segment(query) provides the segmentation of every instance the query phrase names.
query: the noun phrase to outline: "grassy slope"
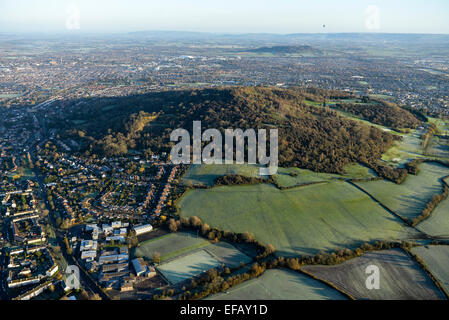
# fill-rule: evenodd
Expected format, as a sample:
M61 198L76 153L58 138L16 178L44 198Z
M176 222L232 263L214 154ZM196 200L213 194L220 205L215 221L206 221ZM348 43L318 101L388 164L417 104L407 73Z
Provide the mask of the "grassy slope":
M361 242L380 239L397 239L409 237L412 231L403 227L397 220L362 192L343 181L297 188L281 191L271 185L237 186L218 187L208 190L196 190L188 192L179 202L182 216L198 216L207 223L224 230L228 229L237 232L252 231L258 240L266 244L272 243L281 255L293 255L314 254L321 250L331 250L343 246L352 246L357 245Z
M200 250L185 256L179 258L158 266L158 270L162 272L169 281L174 284L187 280L206 271L221 265L221 263L210 254L204 250Z
M310 183L329 181L341 178L371 178L377 176L371 169L355 163L346 166L344 175L321 173L317 173L309 170L296 168L279 168L277 173L274 177L279 184L284 187L292 187ZM259 177L259 167L255 165L250 165L246 164L240 165L203 165L192 165L182 179L182 183L186 185L202 185L213 186L215 179L221 176L235 174L251 177ZM297 176L291 176L290 173L295 173Z
M442 236L449 237L449 199L446 199L437 206L432 213L429 218L418 224L417 228L422 231L432 236ZM449 178L444 181L449 182Z
M277 173L274 178L278 184L284 187L292 187L311 183L332 181L332 180L344 178L372 178L377 176L371 169L358 164L350 164L345 167L345 171L346 171L344 175L331 174L323 173L318 173L308 170L296 168L279 168ZM290 173L295 173L297 176L291 176Z
M238 267L241 263L248 264L252 259L237 249L232 245L228 243L224 242L220 242L216 244L215 243L203 249L206 251L219 261L224 264L230 267Z
M417 255L422 259L429 270L445 290L449 293L449 270L447 267L449 264L449 246L442 246L433 246L417 247L412 249L412 252Z
M436 163L424 163L419 166L420 170L417 176L409 175L403 184L399 185L384 180L380 181L356 183L358 185L377 199L390 209L403 217L413 219L419 215L433 195L442 191L443 186L440 179L449 174L449 168Z
M182 179L182 182L187 185L191 184L194 185L202 185L212 186L215 179L221 176L233 174L237 174L250 177L258 177L259 173L259 168L255 165L250 165L246 164L238 165L235 164L231 165L219 165L213 164L209 165L203 164L201 165L192 165L188 171Z
M141 257L151 260L155 251L161 254L161 261L167 260L183 254L190 251L210 245L210 242L200 237L196 239L196 235L188 233L177 233L175 234L170 234L154 239L141 243L136 250L135 255Z
M210 297L209 300L244 300L249 298L259 300L339 300L347 299L342 294L318 281L301 274L285 270L267 270L261 277L248 281L233 288L228 291L230 293L221 293Z

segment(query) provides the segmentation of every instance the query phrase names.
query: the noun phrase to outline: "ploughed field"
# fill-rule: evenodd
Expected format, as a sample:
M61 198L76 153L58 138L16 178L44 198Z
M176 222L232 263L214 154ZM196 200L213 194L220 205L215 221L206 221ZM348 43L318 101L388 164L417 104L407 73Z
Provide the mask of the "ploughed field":
M399 249L392 249L392 250L372 252L364 254L359 257L335 266L307 266L303 268L312 274L333 284L338 288L358 299L383 300L436 300L445 299L443 292L441 292L425 272L406 252ZM367 278L371 273L367 274L366 270L368 266L377 266L379 269L379 289L369 289L366 284Z

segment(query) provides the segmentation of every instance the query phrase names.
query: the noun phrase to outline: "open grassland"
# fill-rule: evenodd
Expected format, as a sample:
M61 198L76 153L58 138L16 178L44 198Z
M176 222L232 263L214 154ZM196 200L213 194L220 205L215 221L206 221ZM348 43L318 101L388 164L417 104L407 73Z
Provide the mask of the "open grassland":
M195 234L183 232L184 233L173 233L141 243L136 249L135 254L136 257L142 257L147 260L151 260L155 252L159 253L161 257L161 262L166 260L171 259L199 248L210 245L210 242L200 237L197 238Z
M327 182L338 178L339 176L334 174L320 173L316 173L312 171L304 169L294 168L278 168L278 171L276 175L274 175L274 179L281 187L288 188L308 184L322 182Z
M428 269L447 293L449 293L449 271L448 267L449 263L449 246L445 245L441 245L435 246L431 245L429 246L416 247L412 249L412 252L421 258Z
M320 282L305 275L288 270L267 270L263 275L256 279L252 279L232 288L227 292L214 295L208 298L210 300L299 300L343 300L347 298L336 290Z
M212 243L200 237L197 238L196 234L185 232L181 232L179 233L172 233L141 243L135 252L135 257L142 257L147 260L151 260L155 252L158 252L161 256L161 263L175 261L193 253L204 250L221 264L231 267L238 267L241 263L246 264L253 260L232 245L224 242ZM181 260L182 263L189 260Z
M170 283L176 284L189 279L213 268L217 267L222 264L217 260L210 254L204 250L200 250L190 254L171 261L158 266L158 270L165 276Z
M274 176L274 180L282 187L288 188L313 183L326 182L338 179L367 179L376 177L376 174L372 170L357 163L346 165L344 175L323 173L319 173L304 169L294 168L279 168L278 173Z
M230 186L218 187L206 190L190 190L179 202L181 217L197 216L210 225L225 230L229 230L242 233L247 231L253 233L258 240L266 244L273 244L280 255L290 256L316 254L320 250L328 251L345 246L353 247L359 245L363 242L383 239L388 240L403 239L414 235L413 230L403 226L401 222L361 191L345 182L340 181L323 184L299 187L282 191L271 185L264 184L249 186Z
M429 146L430 144L429 151L429 155L445 160L449 160L449 139L445 138L441 138L436 136L434 136L430 139Z
M182 183L186 185L200 185L213 186L216 178L227 175L239 175L251 177L259 177L259 167L255 165L241 164L233 164L229 165L223 164L222 165L212 164L210 165L202 164L200 165L192 165L188 171L182 179Z
M445 120L437 118L433 118L429 117L428 119L430 123L434 123L439 131L440 134L443 135L449 135L449 120Z
M220 242L216 244L215 243L208 246L203 249L206 251L223 264L229 267L237 267L242 264L246 264L252 261L252 259L238 250L232 245L228 243L224 242Z
M445 299L444 295L436 286L430 278L408 254L398 248L386 251L380 251L368 253L339 265L335 266L308 266L304 267L305 270L320 278L330 282L344 291L350 294L357 299L384 300L434 300ZM366 267L373 265L379 268L380 290L369 290L366 286L366 281L369 274L366 273Z
M445 237L449 238L449 198L439 203L431 214L429 218L418 224L417 228L422 231L432 236L437 237ZM447 178L445 183L449 183L449 178Z
M278 168L278 173L273 177L280 186L288 188L306 184L329 181L337 179L350 178L374 178L376 175L372 170L357 163L346 165L344 175L323 173L319 173L304 169L294 168ZM213 186L216 178L227 175L241 175L249 177L255 177L262 178L259 174L259 167L256 165L250 165L246 164L240 165L235 164L231 165L210 165L203 164L199 165L192 165L182 179L182 183L186 185L200 185Z
M402 134L402 141L397 141L387 152L383 154L382 159L388 163L394 165L403 165L408 162L414 159L418 158L422 158L426 157L423 150L422 146L422 142L421 135L424 132L421 130L415 130L411 133L407 134Z
M356 184L387 207L401 216L408 219L414 219L421 213L431 199L433 195L441 193L443 189L443 184L441 179L449 174L449 168L437 163L424 163L419 166L419 171L418 175L408 175L404 183L398 185L392 182L384 180L379 181L361 182Z

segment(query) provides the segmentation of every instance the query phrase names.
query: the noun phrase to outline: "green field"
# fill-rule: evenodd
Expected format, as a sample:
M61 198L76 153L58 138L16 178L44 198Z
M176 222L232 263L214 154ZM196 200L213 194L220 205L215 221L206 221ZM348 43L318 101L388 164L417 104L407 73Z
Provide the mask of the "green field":
M438 136L433 136L430 140L429 144L430 146L429 150L429 154L433 156L445 160L443 159L448 160L449 158L449 139L442 138L436 137Z
M420 257L424 262L426 266L439 283L444 289L445 291L449 293L449 270L447 266L449 265L449 246L445 245L441 245L439 246L430 246L416 247L412 249L412 252Z
M259 167L255 165L242 164L242 165L235 164L229 165L222 164L222 165L213 164L209 165L203 164L201 165L192 165L188 171L182 179L182 183L186 185L205 185L210 186L214 185L214 180L217 178L222 176L236 174L251 177L259 177Z
M438 205L431 214L429 218L418 224L417 228L422 231L432 236L439 237L449 237L449 199L447 199L438 204ZM449 182L449 178L444 181Z
M323 182L327 182L338 179L352 179L356 178L367 179L371 178L376 177L376 174L370 169L359 164L354 163L346 166L345 168L345 172L343 175L323 173L319 173L304 169L294 168L279 168L277 173L274 177L275 181L282 187L289 188L302 185L313 183Z
M383 155L381 159L391 164L398 164L402 165L416 158L421 158L425 157L422 145L421 135L420 131L416 130L413 133L401 135L403 139L402 141L395 142L393 146L385 153Z
M137 257L141 257L147 260L152 260L154 252L158 252L161 256L161 262L173 261L179 258L197 251L204 250L222 264L231 267L238 267L241 263L248 264L252 259L237 249L233 245L224 242L214 243L208 241L201 237L197 238L196 234L185 232L181 232L177 233L172 233L141 243L136 250L134 255Z
M419 171L418 175L408 175L404 183L400 185L385 180L369 182L361 182L356 184L373 196L383 204L393 211L405 218L410 219L416 218L423 210L434 194L441 193L443 188L441 179L449 174L449 168L436 163L424 163L419 166Z
M430 117L428 118L430 123L434 123L439 131L441 135L449 135L449 120L445 120L437 118L432 118Z
M282 191L271 185L264 184L249 186L228 186L188 191L178 203L181 215L186 217L197 216L210 225L224 230L228 229L235 232L252 232L258 240L266 244L272 243L281 255L302 255L315 254L321 250L331 250L345 246L356 246L362 242L383 239L403 239L409 237L413 231L403 226L398 219L391 215L379 205L358 189L345 182L338 181L329 183L295 188Z
M322 182L345 178L372 178L377 176L372 170L357 163L346 165L344 175L321 173L317 173L309 170L296 168L278 168L278 173L273 177L280 186L288 188L311 183ZM246 164L240 165L203 165L192 165L182 179L182 182L186 185L202 185L213 186L215 179L221 176L236 174L251 177L259 177L259 166Z
M170 283L176 284L189 279L202 273L213 268L217 267L222 264L217 260L214 257L204 250L200 250L195 252L177 259L171 261L158 266L158 270L165 276Z
M428 275L423 271L419 265L410 258L408 254L401 250L397 249L392 250L371 252L336 266L307 266L303 268L318 277L332 283L357 299L382 300L438 300L445 299L444 295L436 286ZM366 268L373 265L379 268L380 289L369 290L366 286L367 275Z
M215 243L208 246L203 249L206 251L223 264L230 267L238 267L241 263L246 264L252 261L252 259L238 250L232 245L228 243L224 242L220 242L215 244Z
M287 270L267 270L263 275L256 279L252 279L232 288L227 292L214 295L208 298L207 300L298 300L343 300L347 298L336 290L314 279L302 274Z
M328 182L336 179L342 176L334 174L320 173L316 173L312 171L304 169L294 168L278 168L278 173L274 177L275 181L282 187L289 188L306 184L321 182Z
M161 255L161 262L168 260L202 247L210 245L210 242L200 237L197 238L194 234L182 232L184 233L173 233L141 243L137 248L135 252L135 257L142 257L147 260L151 260L155 251Z

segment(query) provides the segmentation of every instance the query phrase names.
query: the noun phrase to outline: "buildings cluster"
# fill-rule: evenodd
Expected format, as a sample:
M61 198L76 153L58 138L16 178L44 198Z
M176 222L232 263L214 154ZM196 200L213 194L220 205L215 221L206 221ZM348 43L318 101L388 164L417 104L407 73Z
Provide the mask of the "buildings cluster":
M41 283L45 280L51 279L56 274L59 272L59 267L48 249L44 244L40 246L30 246L14 248L9 251L8 276L7 280L8 288L17 288Z
M150 224L131 227L128 223L123 223L120 221L114 221L109 224L90 224L86 225L82 238L73 237L70 242L72 247L86 269L93 274L97 278L98 282L103 288L124 291L132 291L134 283L154 277L156 274L154 267L147 264L140 259L136 259L130 260L129 250L125 240L128 237L129 231L133 231L136 237L154 230Z

